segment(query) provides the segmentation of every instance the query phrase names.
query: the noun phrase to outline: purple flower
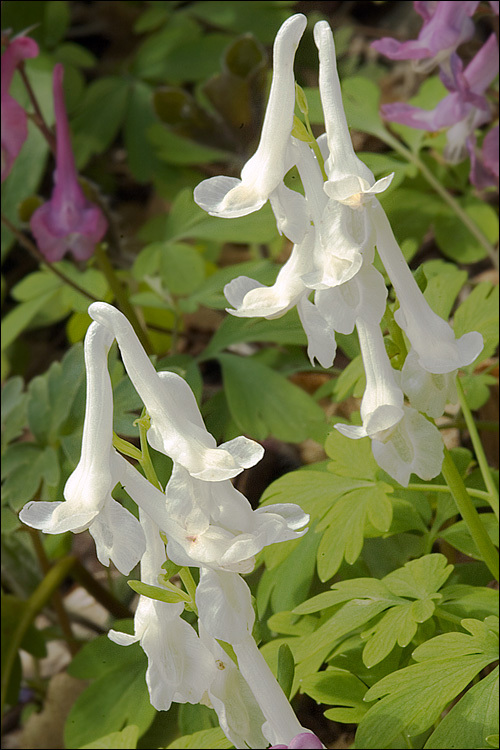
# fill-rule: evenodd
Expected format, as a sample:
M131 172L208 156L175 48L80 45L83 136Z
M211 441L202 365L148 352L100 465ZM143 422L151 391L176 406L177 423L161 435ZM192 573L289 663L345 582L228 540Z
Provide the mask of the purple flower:
M269 750L289 750L297 750L301 749L304 750L308 748L312 750L320 749L324 747L320 740L312 732L302 732L294 737L291 741L289 745L280 744L272 746Z
M22 60L38 56L39 48L35 41L27 37L18 37L11 42L2 56L1 61L1 154L2 161L1 174L2 183L10 172L14 162L24 143L28 134L26 113L19 103L8 93L16 67Z
M499 185L499 126L497 125L488 132L483 141L481 154L477 155L475 145L475 136L473 135L468 139L467 144L471 160L470 182L479 189L483 189L490 186L494 187Z
M47 261L52 262L60 260L69 250L77 260L86 260L93 254L96 243L101 240L107 229L107 222L100 208L86 198L79 184L73 153L71 147L70 133L63 92L63 81L64 69L60 63L54 67L53 80L54 108L56 123L56 166L54 174L55 185L50 200L35 211L30 222L31 229L41 252Z
M424 129L432 132L448 127L447 142L444 152L445 159L451 163L458 163L467 156L467 139L473 134L475 129L491 120L491 109L484 93L498 73L498 46L495 34L492 34L462 73L461 64L454 62L452 76L444 81L454 88L433 110L425 110L402 103L387 104L380 108L385 119L419 129Z
M436 2L414 2L414 7L417 13L423 18L424 22L417 39L401 42L389 37L384 38L373 43L372 47L382 54L394 60L401 60L412 59L427 62L415 64L420 71L429 71L436 65L447 61L460 44L472 38L475 28L471 18L479 3L462 1L440 0Z

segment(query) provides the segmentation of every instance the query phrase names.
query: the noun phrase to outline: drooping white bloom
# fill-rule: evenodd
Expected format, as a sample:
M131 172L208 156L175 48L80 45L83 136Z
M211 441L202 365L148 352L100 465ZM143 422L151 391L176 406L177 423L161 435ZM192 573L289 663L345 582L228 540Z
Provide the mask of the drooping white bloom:
M262 727L262 731L268 741L272 744L282 743L288 745L294 736L304 731L283 692L258 648L252 634L255 615L252 607L250 590L241 577L234 573L202 569L196 595L196 600L200 621L203 627L213 638L227 642L231 645L238 659L238 667L258 703L266 721Z
M307 23L306 17L300 13L288 18L281 27L275 39L273 55L273 78L260 141L257 151L244 166L241 173L241 179L219 176L203 181L194 191L195 202L210 214L215 216L230 217L244 216L261 208L271 196L280 205L281 197L276 191L286 172L293 165L288 162L287 153L293 122L293 115L295 103L295 82L293 70L294 55ZM294 237L289 237L294 241L300 241ZM278 206L278 215L282 212Z
M122 458L121 480L124 488L134 501L152 517L167 537L167 556L175 563L182 566L209 567L227 571L252 572L255 563L254 556L267 545L299 537L306 533L304 527L310 518L295 504L279 504L252 510L248 500L234 488L230 481L210 482L194 479L182 466L175 464L164 494L152 485Z
M115 643L126 646L139 641L148 658L146 677L151 703L156 710L168 710L173 702L198 704L216 676L216 666L211 653L203 644L193 627L180 617L184 608L184 603L166 603L141 595L134 616L134 635L110 630L107 636ZM141 560L141 582L159 587L158 575L165 560L165 548L159 534L159 529L144 511L140 511L140 519L147 543L145 552Z
M30 502L21 510L20 519L27 525L41 530L45 533L62 533L70 530L77 533L88 529L95 540L98 559L105 565L109 565L110 558L122 573L127 574L138 563L145 549L144 535L137 519L111 496L111 492L120 479L120 462L112 444L113 406L112 388L107 366L107 356L113 338L107 329L94 322L88 329L84 347L87 378L86 391L86 405L80 462L68 479L63 492L66 501L56 502Z
M407 336L422 368L431 373L438 374L450 373L473 362L483 349L483 339L480 333L476 332L467 333L456 339L451 326L431 309L420 290L410 270L394 237L390 224L384 211L378 203L371 210L376 233L377 248L397 295L400 307L395 313L395 319Z
M401 378L402 388L413 407L431 417L436 418L440 417L444 412L447 404L454 404L458 402L458 397L456 387L456 371L443 374L436 374L428 372L419 363L417 354L411 349L406 358L402 369Z
M407 486L412 472L427 481L439 474L444 456L442 439L436 427L414 409L404 405L404 396L386 352L381 331L378 323L360 319L356 322L367 383L361 406L362 426L336 424L334 428L349 438L357 439L369 436L372 441L372 452L379 466L402 485Z
M151 427L148 432L148 441L153 448L167 455L189 471L192 476L209 481L219 481L236 476L245 468L252 466L263 457L263 448L254 441L241 436L217 447L215 439L206 429L194 396L188 385L179 375L169 372L158 375L141 345L130 323L121 312L107 303L96 302L89 306L89 315L109 330L117 341L127 373L143 402L151 419Z
M210 684L207 694L201 702L216 711L220 726L228 739L238 748L255 748L264 747L268 744L262 732L262 728L265 718L257 701L237 666L215 639L209 635L201 623L199 623L199 633L202 643L212 654L216 663L215 677Z

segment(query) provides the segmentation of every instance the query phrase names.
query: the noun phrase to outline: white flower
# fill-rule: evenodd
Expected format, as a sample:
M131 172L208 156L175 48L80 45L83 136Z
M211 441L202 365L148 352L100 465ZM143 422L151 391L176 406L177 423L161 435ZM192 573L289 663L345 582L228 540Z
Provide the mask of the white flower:
M96 322L89 327L85 340L85 358L87 378L86 393L86 407L80 461L68 480L63 491L65 502L30 502L21 510L20 517L23 523L48 533L61 533L70 530L77 533L88 529L95 540L97 555L102 564L109 565L110 558L122 573L127 574L138 562L145 549L145 540L139 523L135 517L112 498L111 492L120 479L120 461L112 445L112 427L113 409L112 388L107 366L107 356L112 340L110 333Z
M444 448L442 439L438 429L421 414L414 409L404 406L404 416L383 440L372 439L372 453L379 466L403 486L407 486L412 473L427 481L435 477L440 473L444 456Z
M255 618L249 588L239 575L232 573L202 569L196 595L196 600L200 621L205 630L214 638L229 643L237 656L239 669L259 705L266 720L262 730L267 740L272 744L282 743L288 745L293 737L304 731L297 719L287 699L258 648L251 634Z
M158 525L167 536L167 556L175 563L182 566L210 567L228 571L252 572L255 562L254 557L266 545L299 537L306 533L305 525L310 517L294 504L279 504L253 510L245 497L235 489L229 480L218 482L207 482L193 478L182 466L175 464L165 494L154 487L122 458L123 465L121 478L124 488L130 496Z
M372 209L373 222L376 230L377 249L397 295L400 307L395 313L395 319L407 336L422 368L431 373L440 374L450 373L473 362L482 350L483 342L481 334L477 332L466 333L457 340L450 325L432 311L420 290L410 270L394 237L390 224L384 211L377 203Z
M384 344L381 330L377 322L367 321L360 319L356 322L367 382L361 406L362 426L336 424L334 428L349 438L357 439L369 436L372 441L372 452L379 466L402 485L407 486L412 472L427 481L440 474L444 454L443 443L438 429L423 416L413 409L404 405L403 391L397 382L396 373L391 366Z
M293 70L294 54L307 23L306 16L297 14L288 19L281 27L275 39L273 57L273 78L259 146L256 152L243 167L240 179L221 176L214 177L204 181L194 191L194 201L211 215L226 217L239 217L256 211L264 205L281 183L286 172L292 166L287 159L287 150L293 123L293 115L295 103L295 82ZM281 196L273 196L279 201Z
M203 644L193 627L180 617L184 608L183 602L171 604L140 595L134 619L134 636L110 629L108 637L118 645L128 645L139 641L148 658L146 679L152 706L158 710L168 710L173 702L198 704L216 676L216 667L211 653ZM159 587L158 575L165 560L165 548L161 540L158 527L142 510L140 516L147 543L146 550L141 561L141 582Z
M200 702L216 710L220 726L229 740L238 748L255 748L266 747L268 743L262 732L262 728L265 718L260 707L248 685L234 662L213 637L209 635L200 621L198 628L201 641L206 648L212 653L216 665L215 676L208 689L207 696Z
M445 374L435 374L429 372L420 366L417 355L412 349L408 354L403 365L401 383L404 391L413 407L431 417L436 418L440 417L443 413L447 404L454 404L458 402L458 397L455 383L457 372L453 371Z
M378 322L357 319L356 324L366 376L366 386L361 405L362 426L336 424L335 428L344 435L356 439L368 436L372 438L383 439L387 431L392 429L403 417L403 408L404 396L400 386L396 382L396 374L387 355L381 331Z
M148 441L153 448L169 456L188 470L192 476L209 481L219 481L235 476L261 459L264 451L259 444L242 436L217 447L215 439L206 429L194 396L188 385L179 375L169 372L157 373L125 316L115 308L105 303L97 302L89 306L89 315L108 329L116 339L128 374L143 402L151 419L151 427L148 432Z

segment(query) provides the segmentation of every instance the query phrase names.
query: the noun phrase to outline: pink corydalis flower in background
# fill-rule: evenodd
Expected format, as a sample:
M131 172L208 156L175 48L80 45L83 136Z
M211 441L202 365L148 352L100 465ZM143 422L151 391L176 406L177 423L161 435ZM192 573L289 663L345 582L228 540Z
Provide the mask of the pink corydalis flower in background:
M36 57L39 53L39 48L35 41L27 37L18 37L9 44L1 58L1 165L1 181L3 182L9 174L16 159L28 135L27 118L25 110L9 93L13 76L17 66L23 60Z
M291 741L289 745L280 744L271 746L269 750L276 750L280 749L287 750L304 750L307 748L312 749L319 749L324 747L320 740L315 735L310 732L302 732L294 737Z
M446 0L437 2L414 2L414 7L417 13L422 17L424 22L417 39L400 42L390 37L386 37L374 42L371 46L382 54L393 60L415 60L415 68L423 72L428 72L438 64L447 66L449 59L455 52L459 45L473 37L475 28L471 18L480 2L470 2Z
M488 132L483 141L482 147L480 152L476 154L476 140L473 134L467 141L467 147L470 155L471 163L470 181L476 188L480 189L499 186L499 126L497 125Z
M54 174L55 185L50 200L38 208L31 217L30 226L40 251L48 262L54 262L61 259L69 250L76 260L86 260L92 256L96 245L105 235L107 228L107 222L100 208L86 198L79 183L71 143L69 125L64 101L63 86L64 70L62 64L56 64L53 74L53 87L56 128L56 166Z

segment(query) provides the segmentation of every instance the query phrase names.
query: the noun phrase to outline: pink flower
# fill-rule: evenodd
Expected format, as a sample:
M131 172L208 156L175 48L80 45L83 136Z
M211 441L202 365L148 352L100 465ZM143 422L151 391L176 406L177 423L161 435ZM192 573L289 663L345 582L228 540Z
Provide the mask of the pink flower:
M77 260L86 260L93 254L96 243L101 240L107 229L107 222L100 208L86 198L79 184L74 158L71 147L70 133L62 86L64 71L62 64L57 64L54 69L53 80L54 105L56 124L56 168L54 174L55 186L50 200L35 211L30 221L31 229L41 252L48 262L59 261L69 250Z
M419 129L424 129L432 132L448 127L447 142L444 155L449 162L458 163L467 156L466 141L475 129L491 120L491 109L484 93L498 73L498 46L495 34L492 34L462 73L458 57L452 66L452 75L444 77L447 87L454 89L431 110L425 110L402 103L386 104L381 109L383 116L388 120Z
M303 750L307 748L314 750L319 749L324 747L320 740L312 732L302 732L294 737L291 741L289 745L280 744L271 746L269 750L276 750L280 749L287 750Z
M39 48L35 41L27 37L18 37L11 42L2 56L1 61L1 151L2 158L1 179L2 183L10 172L14 162L18 155L26 139L28 134L26 113L19 103L8 93L16 67L22 60L38 56Z
M475 136L472 136L468 139L467 144L471 160L470 182L479 189L483 189L490 186L494 187L499 185L499 126L497 125L488 132L483 141L481 153L477 155L475 147Z
M474 25L471 19L479 3L462 1L442 0L436 2L414 2L414 8L422 17L424 22L417 39L401 42L389 37L384 38L373 43L372 47L382 54L394 60L426 60L426 63L419 63L415 66L422 71L428 71L436 65L447 61L460 44L470 39L474 33Z

